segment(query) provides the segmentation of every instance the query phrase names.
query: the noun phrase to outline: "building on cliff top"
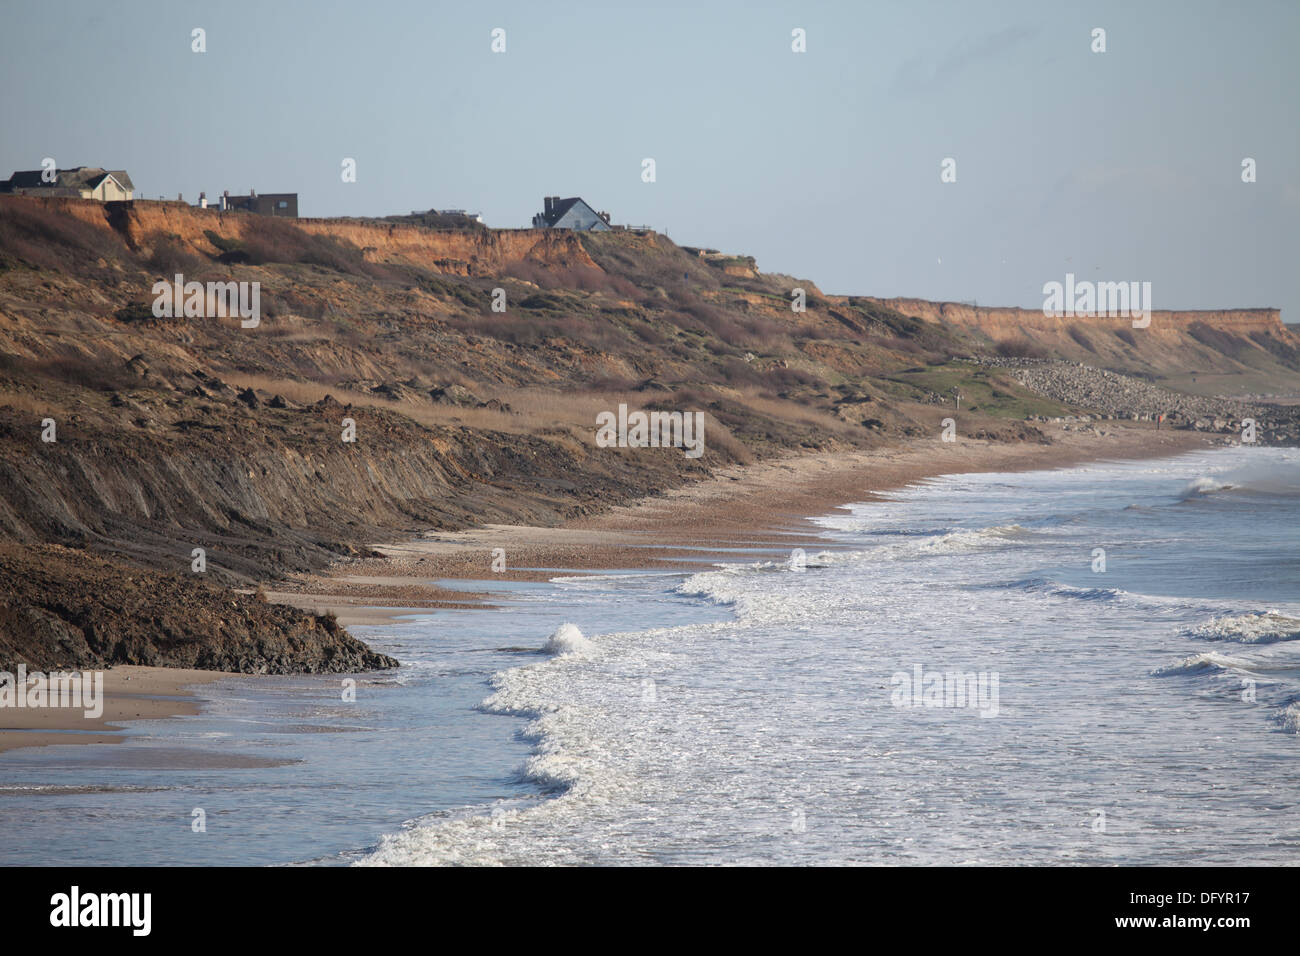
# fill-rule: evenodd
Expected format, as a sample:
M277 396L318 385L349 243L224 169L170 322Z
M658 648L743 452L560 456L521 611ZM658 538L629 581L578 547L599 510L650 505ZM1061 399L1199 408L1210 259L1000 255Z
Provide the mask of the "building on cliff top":
M544 212L534 216L532 222L534 228L571 229L581 231L607 231L612 230L609 213L596 211L579 197L574 197L562 199L558 197L544 197Z
M108 201L132 200L135 187L125 170L107 170L97 167L77 167L68 169L55 169L51 181L46 170L17 171L6 181L0 182L0 193L58 196Z
M219 198L218 207L221 211L245 211L268 216L298 218L298 194L292 193L259 195L251 188L248 196L233 196L226 189ZM200 193L200 208L209 208L206 193Z

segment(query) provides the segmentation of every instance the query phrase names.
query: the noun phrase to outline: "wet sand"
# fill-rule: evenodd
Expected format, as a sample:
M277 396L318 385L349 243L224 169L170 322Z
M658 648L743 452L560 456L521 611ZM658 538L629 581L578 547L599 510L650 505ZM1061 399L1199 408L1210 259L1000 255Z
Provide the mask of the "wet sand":
M116 743L124 739L119 733L121 722L140 719L158 719L198 713L201 701L188 687L209 683L230 675L214 671L121 665L103 671L103 714L95 718L85 716L84 709L46 707L37 709L10 707L0 708L0 754L13 749L65 744Z

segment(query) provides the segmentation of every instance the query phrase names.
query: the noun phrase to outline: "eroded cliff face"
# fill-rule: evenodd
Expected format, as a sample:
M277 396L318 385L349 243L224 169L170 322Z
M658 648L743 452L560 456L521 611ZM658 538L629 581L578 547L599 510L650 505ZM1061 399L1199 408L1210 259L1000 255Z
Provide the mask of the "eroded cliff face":
M1157 378L1181 386L1195 382L1197 376L1213 376L1225 384L1235 380L1238 392L1285 392L1300 387L1300 335L1283 323L1278 308L1173 311L1151 310L1148 323L1145 316L1119 315L1076 316L1044 315L1042 309L984 307L911 298L870 300L902 313L968 336L1003 354L1063 359Z
M32 429L0 426L0 540L103 546L156 567L189 573L192 547L206 549L206 580L249 585L272 572L308 571L341 554L358 554L369 543L412 525L457 529L492 520L549 524L582 512L607 494L656 493L705 468L677 456L661 456L653 469L635 454L600 454L574 442L540 436L475 433L463 428L421 427L387 411L346 406L327 400L312 406L282 409L211 406L177 428L149 419L124 437L93 427L85 419L63 422L56 443L44 443ZM357 442L338 441L344 416L355 423Z
M1025 328L1056 332L1077 325L1095 326L1100 329L1132 328L1133 318L1120 316L1047 316L1040 310L1004 307L979 307L962 303L936 302L912 298L874 299L902 313L933 321L949 323L977 329L997 339ZM1256 332L1283 334L1287 331L1281 319L1280 310L1273 308L1251 308L1247 309L1178 311L1152 310L1149 331L1185 330L1199 323L1241 334Z
M524 262L552 268L601 270L584 249L577 233L563 230L432 230L412 225L357 219L282 219L303 232L346 241L360 249L366 262L405 264L448 275L471 276L499 275ZM30 200L99 228L118 232L132 249L149 256L162 238L180 243L193 253L209 256L219 252L208 233L240 243L266 227L266 219L247 213L195 208L180 202L130 202L103 204L60 198L34 197Z
M511 266L527 262L555 268L581 267L601 271L583 248L577 233L560 230L433 231L410 225L376 223L344 219L297 220L298 227L308 232L343 239L359 247L368 261L384 263L406 263L446 274L466 276L500 275Z

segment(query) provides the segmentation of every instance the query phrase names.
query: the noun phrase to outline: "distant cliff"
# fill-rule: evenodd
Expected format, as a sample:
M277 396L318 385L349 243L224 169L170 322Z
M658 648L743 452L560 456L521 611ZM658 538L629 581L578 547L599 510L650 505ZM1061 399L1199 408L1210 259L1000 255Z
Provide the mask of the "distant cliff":
M418 226L349 219L296 220L297 225L306 232L330 236L348 241L360 248L368 261L387 263L401 262L448 274L464 276L498 276L511 265L527 262L562 268L579 267L600 270L584 249L577 233L560 230L486 230L432 231Z
M983 307L951 302L935 302L912 298L873 299L901 313L933 321L972 327L996 337L1022 329L1060 330L1066 327L1082 323L1100 328L1132 328L1132 319L1120 316L1061 317L1044 315L1042 309L1027 309L1012 307ZM1153 310L1151 316L1151 329L1186 329L1197 324L1203 324L1239 334L1256 332L1284 334L1287 330L1281 319L1280 310L1275 308L1245 308L1247 309L1177 311Z

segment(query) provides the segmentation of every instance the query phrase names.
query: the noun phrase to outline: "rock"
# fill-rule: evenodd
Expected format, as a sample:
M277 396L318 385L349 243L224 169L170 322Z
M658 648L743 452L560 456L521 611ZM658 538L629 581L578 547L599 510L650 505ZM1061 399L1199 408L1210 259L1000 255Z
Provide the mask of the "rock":
M1063 420L1071 423L1117 419L1136 421L1154 421L1162 414L1170 427L1186 427L1201 431L1234 431L1242 418L1254 417L1265 435L1280 434L1284 442L1293 441L1300 432L1300 406L1288 406L1200 396L1174 391L1140 379L1077 363L1051 360L983 357L977 362L985 366L1014 369L1013 376L1026 388L1057 401L1096 412L1079 418L1067 417Z
M400 401L410 396L410 390L398 383L384 383L375 386L370 389L371 393L379 397L392 401Z
M432 388L429 392L429 396L432 401L438 404L452 405L462 407L476 407L480 406L480 400L466 388L458 385L450 385Z

